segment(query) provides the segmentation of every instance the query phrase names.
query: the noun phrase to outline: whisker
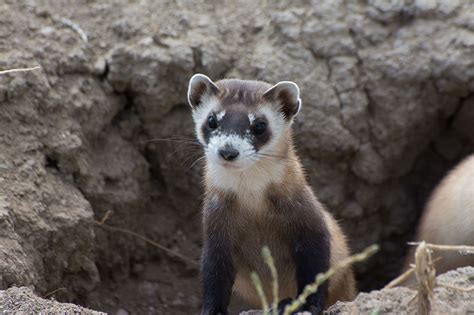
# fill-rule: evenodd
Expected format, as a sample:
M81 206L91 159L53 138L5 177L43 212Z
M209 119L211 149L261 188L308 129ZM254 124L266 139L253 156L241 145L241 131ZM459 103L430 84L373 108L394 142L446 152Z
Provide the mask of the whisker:
M256 151L254 150L256 149L253 148L249 149L242 151L243 153L251 151Z
M180 138L174 137L176 138L156 138L140 141L138 142L140 143L144 143L157 142L161 141L168 142L181 143L198 145L201 146L201 143L197 140L195 140L191 138Z
M192 146L192 147L182 145L184 146L178 146L170 153L171 157L177 153L185 154L188 153L194 154L192 153L201 153L202 151L203 150L199 147Z
M203 160L203 159L207 157L204 155L200 157L194 161L190 167L185 170L185 173L189 171L192 168L199 162Z
M294 158L290 158L286 156L280 156L266 153L262 153L258 152L255 154L261 157L271 158L278 159L282 161L296 161L298 160Z
M185 167L190 164L188 163L192 163L196 162L194 160L202 157L202 156L206 157L206 154L203 155L203 151L201 150L196 150L192 151L188 151L188 153L190 153L183 157L183 153L187 153L182 151L177 153L179 154L177 155L171 154L167 157L170 161L178 159L182 159L182 163L179 164L184 167ZM205 154L205 149L204 152Z
M193 165L189 168L186 171L195 165L195 161L196 157L201 157L203 150L207 150L207 145L203 145L198 141L191 138L180 137L176 136L177 137L165 138L156 138L143 141L140 143L146 143L163 141L165 144L157 150L159 153L167 163L171 163L184 168L184 167L188 166L191 161L193 161Z

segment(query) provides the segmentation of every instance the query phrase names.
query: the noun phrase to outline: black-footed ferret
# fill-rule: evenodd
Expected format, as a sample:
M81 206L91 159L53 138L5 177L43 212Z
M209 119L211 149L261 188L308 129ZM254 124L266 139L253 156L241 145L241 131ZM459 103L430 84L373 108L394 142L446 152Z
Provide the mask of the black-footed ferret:
M189 80L188 101L192 108L197 138L204 148L206 157L205 178L205 197L203 209L204 241L202 256L202 280L204 293L202 314L227 314L227 308L233 289L247 301L259 307L260 301L250 278L250 272L255 271L260 275L267 298L271 301L271 275L260 254L263 246L268 245L274 258L279 277L279 297L285 301L280 304L281 308L304 289L306 285L313 282L318 273L323 272L349 255L344 235L332 216L325 210L308 185L301 165L294 151L291 126L294 116L299 112L301 105L298 86L294 82L284 81L272 86L266 82L229 79L213 82L206 75L196 74ZM307 299L304 309L317 314L338 300L352 300L356 295L355 281L350 267L339 272Z
M416 240L431 243L445 245L467 245L474 246L474 155L470 155L455 167L440 183L433 192L424 210L417 232ZM474 255L462 255L457 252L442 251L444 252L436 253L442 258L434 264L438 273L442 273L460 267L469 265L474 266ZM410 249L405 265L405 270L413 260L414 249Z

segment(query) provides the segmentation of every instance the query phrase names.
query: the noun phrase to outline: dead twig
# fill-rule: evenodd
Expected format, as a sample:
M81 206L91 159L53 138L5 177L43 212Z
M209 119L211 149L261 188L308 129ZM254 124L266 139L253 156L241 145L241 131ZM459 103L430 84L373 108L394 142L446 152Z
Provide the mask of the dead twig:
M439 251L458 251L461 255L465 255L474 254L474 246L460 245L441 245L428 243L424 243L429 249ZM409 245L416 246L421 244L423 242L408 242L407 244Z
M384 287L383 289L387 289L395 287L406 281L406 280L412 276L415 270L415 268L413 267L411 267L401 275L393 280Z
M469 292L474 291L474 286L469 287L465 288L454 286L447 284L439 283L438 281L437 286L445 287L446 288L455 290L465 292Z
M106 224L105 223L110 217L112 213L112 211L110 210L108 210L100 221L98 221L96 222L100 225Z
M88 37L86 33L84 32L80 26L71 20L66 18L61 18L60 20L63 24L67 26L73 30L80 36L83 41L87 43L88 41Z
M408 270L385 286L384 289L397 286L405 282L414 272L418 285L416 293L409 303L409 304L414 301L417 296L418 298L418 314L426 315L430 313L431 307L430 301L433 295L434 289L438 286L460 291L467 292L474 290L474 287L463 288L441 283L437 283L436 278L435 262L443 257L439 257L433 260L432 255L433 251L456 251L463 255L474 254L474 246L458 245L441 245L423 242L409 242L408 245L417 246L415 253L415 264L411 264Z
M97 225L108 230L115 231L130 235L142 240L151 245L158 248L163 251L170 255L171 257L175 257L180 259L185 262L193 266L197 266L200 264L190 258L183 255L178 252L168 248L162 245L155 241L135 232L125 229L126 228L117 227L105 224L111 214L110 210L106 212L106 213L102 219L96 222Z
M433 261L431 256L432 250L428 247L424 241L418 245L415 254L415 273L418 284L418 314L423 315L429 315L431 308L430 300L433 295L433 291L436 284L436 272Z
M442 245L427 243L425 241L423 246L431 250L438 251L456 251L463 255L474 254L474 246L458 245ZM403 283L411 277L415 270L416 264L411 264L409 269L386 285L384 289L392 288L398 286ZM423 242L409 242L406 244L413 246L418 246ZM433 260L434 264L443 257L438 257Z
M46 299L54 294L58 292L68 290L64 287L63 287L56 289L50 292L45 294L43 298Z
M41 68L39 65L34 67L28 68L19 68L11 69L0 71L0 75L12 73L21 72L26 72L33 71L38 69L42 69Z
M413 274L415 270L415 264L410 264L410 268L407 270L402 274L396 278L386 285L383 289L387 289L395 287L400 285L409 279ZM434 263L442 259L442 257L438 257L433 260Z

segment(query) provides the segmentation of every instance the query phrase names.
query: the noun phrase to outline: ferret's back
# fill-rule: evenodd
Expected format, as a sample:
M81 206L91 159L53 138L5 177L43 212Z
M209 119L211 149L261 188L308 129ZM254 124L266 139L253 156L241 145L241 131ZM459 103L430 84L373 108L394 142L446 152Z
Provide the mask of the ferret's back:
M435 190L432 195L423 214L417 236L417 240L424 240L429 243L452 245L474 245L474 154L465 159L448 174L441 182ZM442 272L462 266L469 265L474 265L474 255L462 256L457 253L446 253L441 253L443 259L436 264L438 272Z

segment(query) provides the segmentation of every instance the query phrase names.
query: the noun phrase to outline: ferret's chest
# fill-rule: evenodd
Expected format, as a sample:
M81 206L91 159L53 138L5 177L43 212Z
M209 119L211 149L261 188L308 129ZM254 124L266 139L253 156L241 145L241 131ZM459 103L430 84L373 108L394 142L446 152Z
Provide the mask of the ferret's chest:
M262 217L255 220L243 220L234 232L234 237L231 250L233 263L236 270L236 277L234 289L242 296L256 305L258 305L258 299L250 276L251 272L256 272L261 279L263 288L267 297L271 297L271 288L272 278L270 269L266 264L261 254L262 247L266 246L270 249L277 271L280 283L285 284L280 289L279 297L293 297L296 289L295 284L295 276L294 261L292 257L292 246L291 237L280 224L271 221L261 221Z
M264 246L268 246L274 259L278 272L285 273L289 272L293 264L292 254L292 246L291 237L279 221L274 218L257 213L254 217L250 216L245 218L240 219L235 227L232 245L232 254L234 262L240 272L247 272L256 271L263 276L267 275L269 270L264 262L261 251Z

